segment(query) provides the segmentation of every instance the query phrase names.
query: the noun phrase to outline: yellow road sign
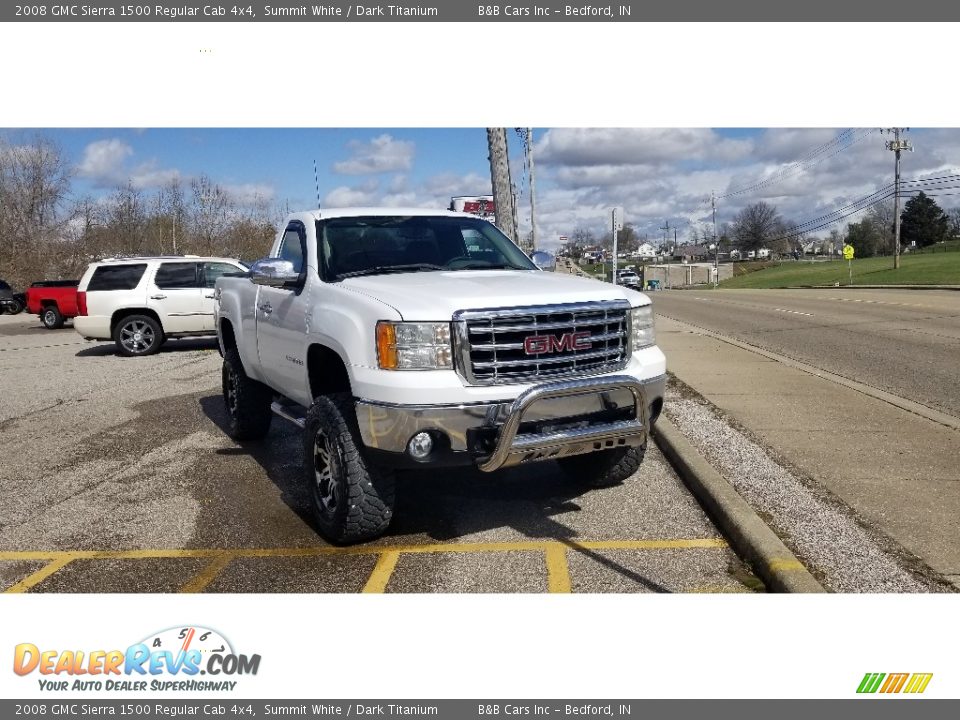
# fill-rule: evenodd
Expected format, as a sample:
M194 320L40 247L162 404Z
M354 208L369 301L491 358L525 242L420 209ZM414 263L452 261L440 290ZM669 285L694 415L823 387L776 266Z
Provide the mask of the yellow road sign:
M843 255L844 259L851 260L853 259L855 254L855 250L853 246L848 244L843 246Z

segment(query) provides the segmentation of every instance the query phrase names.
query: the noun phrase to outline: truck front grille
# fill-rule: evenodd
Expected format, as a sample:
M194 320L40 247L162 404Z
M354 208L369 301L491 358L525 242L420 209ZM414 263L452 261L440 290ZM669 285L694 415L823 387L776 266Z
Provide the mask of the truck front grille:
M468 383L478 385L517 383L536 379L598 374L622 369L629 359L630 310L628 301L619 301L458 312L454 317L458 372Z

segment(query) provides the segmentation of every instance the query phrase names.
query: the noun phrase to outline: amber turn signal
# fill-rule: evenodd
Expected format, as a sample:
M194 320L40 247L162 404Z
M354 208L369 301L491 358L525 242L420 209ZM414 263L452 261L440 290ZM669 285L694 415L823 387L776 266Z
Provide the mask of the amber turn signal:
M389 322L378 322L376 328L376 340L378 359L378 364L381 369L397 369L398 365L398 358L396 344L396 329L394 324Z

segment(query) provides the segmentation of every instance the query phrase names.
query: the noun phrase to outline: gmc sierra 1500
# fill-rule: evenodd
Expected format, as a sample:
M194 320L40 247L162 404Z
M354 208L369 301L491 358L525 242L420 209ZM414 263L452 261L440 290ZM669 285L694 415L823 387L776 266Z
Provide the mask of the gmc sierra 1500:
M303 427L303 461L319 531L334 543L352 543L376 537L388 528L394 505L394 472L402 468L472 464L486 472L531 461L556 460L568 471L597 485L617 484L637 470L643 456L649 428L661 411L665 381L665 357L655 344L650 300L637 291L582 278L542 271L491 223L468 214L418 209L364 208L295 213L280 230L269 257L254 264L246 277L221 277L216 281L215 314L223 362L222 385L232 436L240 441L265 437L274 413Z

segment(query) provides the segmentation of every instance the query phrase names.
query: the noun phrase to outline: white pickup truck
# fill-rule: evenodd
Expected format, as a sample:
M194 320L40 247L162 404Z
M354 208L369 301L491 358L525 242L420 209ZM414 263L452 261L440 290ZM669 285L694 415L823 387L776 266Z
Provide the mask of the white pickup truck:
M291 215L277 236L269 257L254 264L247 276L225 276L216 281L215 313L223 364L222 383L231 436L241 441L265 437L274 413L303 427L303 461L319 531L334 543L353 543L377 537L389 527L394 505L394 475L400 469L472 465L485 472L533 461L556 460L569 472L596 486L618 483L636 471L643 458L649 428L661 412L665 382L665 357L655 344L651 301L639 292L595 281L541 270L490 222L464 213L418 209L362 208L302 212Z

